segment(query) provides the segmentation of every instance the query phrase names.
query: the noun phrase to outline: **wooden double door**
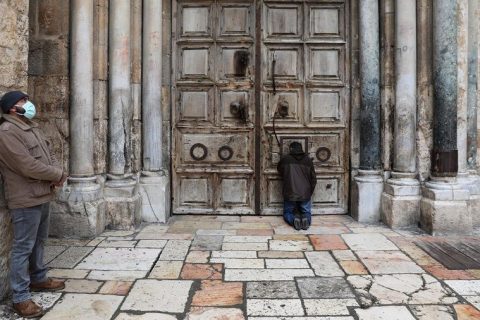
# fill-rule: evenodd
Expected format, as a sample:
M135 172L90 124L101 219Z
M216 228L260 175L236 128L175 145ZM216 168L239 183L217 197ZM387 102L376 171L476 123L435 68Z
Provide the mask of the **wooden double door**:
M347 209L349 172L348 159L350 89L348 33L348 0L249 1L225 0L174 0L172 36L173 55L172 126L172 189L173 197L172 210L174 214L282 214L282 182L276 171L276 166L282 154L286 153L291 142L298 141L314 161L318 183L313 198L313 214L345 213Z

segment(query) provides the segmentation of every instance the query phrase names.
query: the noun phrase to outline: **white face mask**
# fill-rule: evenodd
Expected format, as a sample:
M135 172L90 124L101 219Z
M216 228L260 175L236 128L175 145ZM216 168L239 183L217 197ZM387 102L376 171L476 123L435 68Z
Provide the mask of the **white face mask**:
M36 109L33 103L29 101L28 101L22 106L14 106L17 107L19 109L16 113L24 116L28 119L30 119L30 120L34 118L36 114ZM24 112L19 112L21 110Z

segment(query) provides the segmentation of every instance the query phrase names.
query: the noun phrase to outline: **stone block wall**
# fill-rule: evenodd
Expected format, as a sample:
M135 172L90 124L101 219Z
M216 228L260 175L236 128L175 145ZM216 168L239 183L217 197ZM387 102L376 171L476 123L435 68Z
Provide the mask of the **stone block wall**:
M9 91L14 90L20 90L27 91L28 82L27 71L29 42L28 44L29 24L28 12L29 5L28 0L1 0L0 5L1 18L0 21L0 96ZM0 175L0 232L1 236L0 241L0 301L6 297L9 288L8 271L9 259L12 237L12 229L10 216L6 208L6 204L4 199L3 182Z

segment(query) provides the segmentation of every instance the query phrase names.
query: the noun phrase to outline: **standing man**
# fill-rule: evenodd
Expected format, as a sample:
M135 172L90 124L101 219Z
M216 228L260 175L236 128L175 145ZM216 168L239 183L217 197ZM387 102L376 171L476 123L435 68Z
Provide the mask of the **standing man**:
M277 169L283 180L284 212L284 219L288 224L293 226L297 230L307 230L311 224L311 198L317 182L313 162L302 149L302 145L298 142L292 142L289 146L289 154L282 157L277 167Z
M29 318L41 316L44 312L42 308L32 301L30 291L54 291L66 287L63 282L47 278L47 269L43 262L44 244L48 236L49 216L49 203L54 197L54 187L62 186L67 177L50 152L48 142L36 123L32 121L36 113L35 107L28 99L28 95L20 91L12 91L5 94L0 101L0 106L4 114L0 126L0 172L4 180L5 198L12 218L14 231L14 239L11 252L10 279L14 309L22 317Z

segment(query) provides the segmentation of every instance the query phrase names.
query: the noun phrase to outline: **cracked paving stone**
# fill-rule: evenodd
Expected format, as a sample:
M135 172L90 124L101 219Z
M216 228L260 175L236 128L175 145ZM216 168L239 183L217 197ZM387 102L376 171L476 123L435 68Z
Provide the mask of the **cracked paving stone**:
M296 286L294 281L262 281L258 282L247 282L246 292L247 298L252 298L277 299L294 299L299 297Z
M45 246L44 253L44 258L43 260L46 265L67 249L67 247L65 246Z
M223 268L222 264L185 264L182 270L181 275L181 279L207 279L211 280L222 279L222 272Z
M191 250L202 250L207 251L220 250L222 247L223 240L223 236L215 235L196 235L192 243Z
M315 272L316 276L327 277L344 276L344 272L341 269L337 263L330 254L329 252L325 251L317 251L313 252L306 252L305 254L308 260Z
M424 306L411 306L410 308L412 312L417 318L419 320L454 320L454 313L453 308L449 306L439 305L426 305Z
M121 307L121 310L144 311L154 311L172 313L184 313L190 289L192 285L193 281L170 280L138 280L134 285Z
M87 319L92 320L107 320L111 318L123 299L123 296L116 296L96 294L66 294L60 301L56 303L54 307L41 319L44 320L56 320L60 319L79 320L83 320Z
M347 278L350 283L357 291L359 295L369 296L375 304L449 304L456 303L457 299L454 294L450 289L445 287L437 280L431 276L426 274L419 275L417 274L398 274L394 275L358 276L351 276Z
M338 277L333 277L331 278L301 278L296 280L300 291L300 294L303 299L312 298L330 299L333 298L356 298L352 291L348 283L345 279Z
M247 299L247 315L250 316L300 316L304 315L302 304L300 299Z
M479 310L480 310L480 295L478 296L465 296L464 298Z
M409 310L404 306L384 306L380 307L374 307L367 309L354 309L357 315L359 320L415 320L415 319Z

